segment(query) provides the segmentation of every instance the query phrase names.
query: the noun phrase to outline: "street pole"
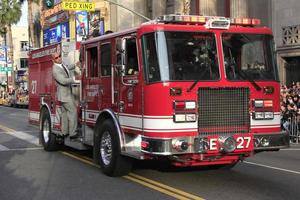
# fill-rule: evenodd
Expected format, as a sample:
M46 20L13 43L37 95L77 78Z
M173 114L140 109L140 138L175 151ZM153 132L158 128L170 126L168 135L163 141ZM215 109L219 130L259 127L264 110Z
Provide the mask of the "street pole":
M5 64L6 70L8 66L8 65L7 62L8 64L7 53L8 55L7 50L7 38L6 33L7 35L7 31L6 29L4 36L4 41L5 55ZM8 71L7 69L6 72L6 92L8 92Z

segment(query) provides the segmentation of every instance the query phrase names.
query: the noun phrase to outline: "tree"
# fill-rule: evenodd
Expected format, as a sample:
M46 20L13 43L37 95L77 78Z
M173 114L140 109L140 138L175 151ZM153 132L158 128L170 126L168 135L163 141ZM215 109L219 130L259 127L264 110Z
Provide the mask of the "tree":
M12 63L14 59L13 48L13 44L11 26L14 24L18 23L20 19L22 14L21 11L21 2L18 0L1 0L0 3L0 15L1 33L6 36L8 33L8 40L9 46L11 53L11 57Z
M34 34L34 29L33 12L33 7L32 7L34 3L39 5L40 4L40 0L27 0L28 4L28 18L29 38L30 39L29 44L30 44L34 47L38 47L38 42L37 44L36 38Z

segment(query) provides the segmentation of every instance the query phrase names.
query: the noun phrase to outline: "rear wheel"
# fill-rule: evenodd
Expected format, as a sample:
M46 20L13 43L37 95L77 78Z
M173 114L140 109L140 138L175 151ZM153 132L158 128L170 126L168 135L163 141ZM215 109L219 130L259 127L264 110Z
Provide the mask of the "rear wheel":
M121 155L120 144L116 129L114 125L111 120L105 120L98 129L96 128L94 148L94 159L96 163L100 164L103 173L109 176L121 176L126 175L130 172L132 165L132 160L129 158Z
M42 112L41 121L42 125L41 123L40 138L41 142L43 146L46 151L54 151L58 150L58 144L56 140L56 136L55 134L51 132L51 124L50 115L48 111L44 110Z

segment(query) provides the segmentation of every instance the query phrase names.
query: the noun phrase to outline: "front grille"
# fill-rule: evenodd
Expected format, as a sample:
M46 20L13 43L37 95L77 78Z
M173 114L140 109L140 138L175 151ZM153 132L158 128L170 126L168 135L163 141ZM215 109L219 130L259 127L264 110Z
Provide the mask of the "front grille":
M198 109L199 116L198 121L198 127L199 134L204 135L232 135L238 133L249 133L250 124L249 109L249 88L235 88L232 87L228 88L199 88L198 93L198 100L199 104Z

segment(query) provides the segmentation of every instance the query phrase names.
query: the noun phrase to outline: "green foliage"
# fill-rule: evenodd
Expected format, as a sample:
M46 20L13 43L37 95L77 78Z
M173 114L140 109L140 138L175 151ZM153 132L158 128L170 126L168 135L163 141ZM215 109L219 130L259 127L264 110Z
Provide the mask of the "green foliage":
M20 19L22 14L21 11L21 4L19 0L1 0L0 3L0 21L1 27L0 29L3 29L4 26L10 26L19 22ZM1 32L4 30L0 31Z

